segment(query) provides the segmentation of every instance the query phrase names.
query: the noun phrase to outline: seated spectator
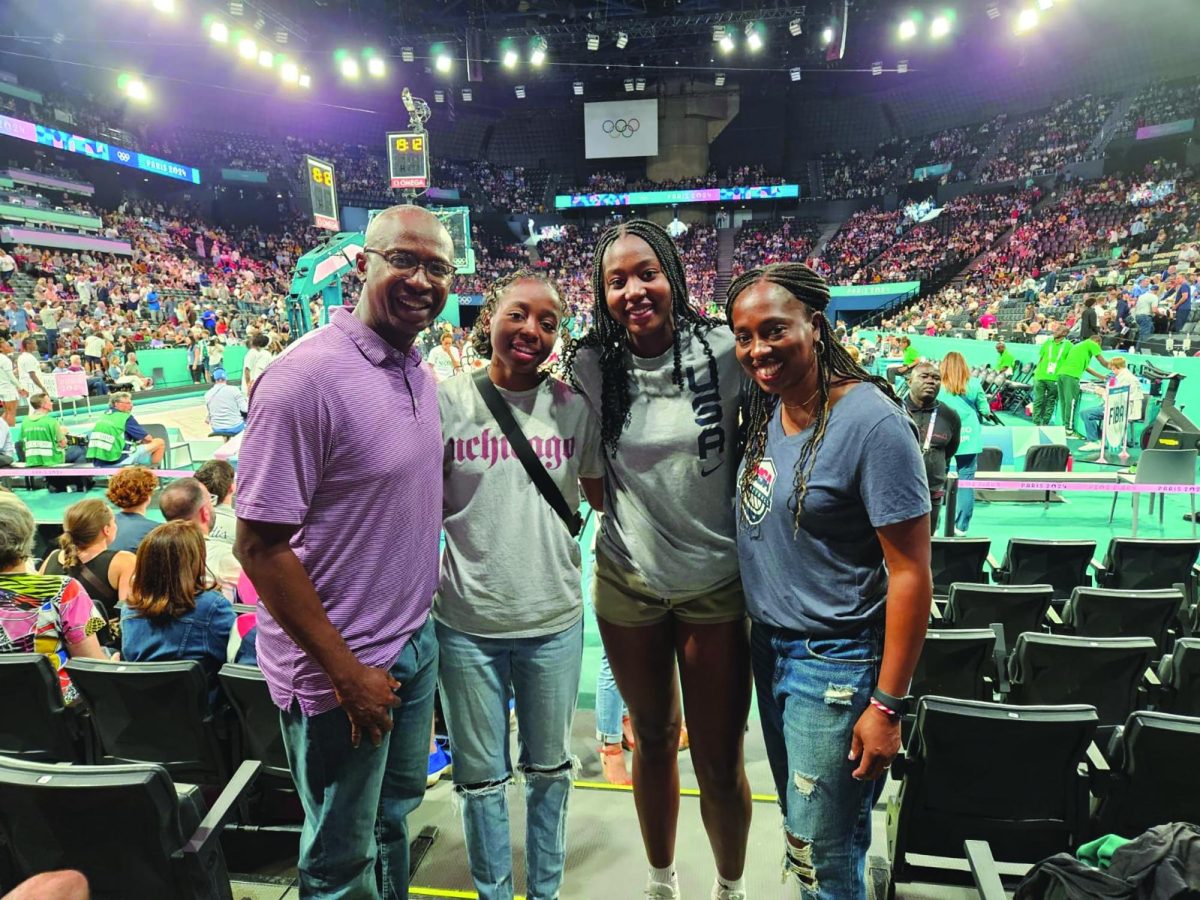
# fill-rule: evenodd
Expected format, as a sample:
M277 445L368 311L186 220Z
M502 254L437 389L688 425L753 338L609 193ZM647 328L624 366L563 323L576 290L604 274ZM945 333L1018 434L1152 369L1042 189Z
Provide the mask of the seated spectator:
M65 703L73 703L80 699L63 667L70 657L106 659L96 633L106 625L87 593L77 580L68 576L30 577L30 562L36 524L28 508L18 500L6 496L0 503L0 621L6 639L0 645L0 652L17 653L41 653L47 656L58 672Z
M242 567L233 554L232 545L212 537L211 532L215 519L213 500L207 487L193 476L174 480L161 492L159 506L165 521L188 520L196 523L205 537L208 574L228 600L235 599L237 583L242 573Z
M128 597L135 559L132 552L112 550L110 546L117 535L116 518L102 499L92 498L77 502L67 509L63 521L63 532L58 541L61 549L50 553L41 565L40 574L69 575L85 586L90 597L110 613Z
M210 701L216 698L216 674L226 659L226 650L235 618L232 607L213 586L206 566L206 541L200 528L191 521L171 521L153 530L145 539L138 554L131 594L121 612L122 651L126 660L138 662L194 660L199 661L211 685Z
M165 442L160 438L152 438L132 415L133 399L130 393L121 391L110 394L110 407L96 422L90 435L86 455L97 466L156 465L160 463L165 452Z
M104 378L97 367L94 375L88 374L87 381L89 394L96 396L108 395L109 389ZM78 354L72 354L66 371L84 373L86 371Z
M117 535L110 545L111 550L134 552L147 534L161 523L152 520L145 515L153 495L158 486L158 479L151 470L143 466L131 466L115 474L109 481L106 497L119 509L115 516L117 524Z
M21 428L21 437L24 448L26 465L33 467L52 467L79 462L84 458L85 449L82 445L70 443L68 430L53 416L53 404L51 398L43 393L35 393L29 399L29 413ZM47 489L52 492L65 491L71 479L60 477L51 477L46 480ZM90 487L91 482L88 478L81 487Z
M208 489L214 508L214 519L209 534L210 539L223 541L233 544L236 532L236 515L233 504L235 489L235 470L228 461L214 459L205 462L195 473L195 478Z
M212 433L223 436L226 440L242 432L245 427L245 416L248 408L246 398L238 388L228 383L224 368L217 367L212 370L214 385L205 394L206 418Z
M143 375L137 362L136 354L131 352L127 354L125 366L122 371L122 376L114 382L119 386L126 386L137 392L148 388L153 385L153 380Z

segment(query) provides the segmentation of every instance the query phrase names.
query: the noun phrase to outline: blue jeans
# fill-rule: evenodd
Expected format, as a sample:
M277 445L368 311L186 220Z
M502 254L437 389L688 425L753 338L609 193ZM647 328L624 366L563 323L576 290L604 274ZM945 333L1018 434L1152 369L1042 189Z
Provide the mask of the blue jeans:
M1103 403L1097 405L1089 406L1082 414L1085 430L1085 434L1089 442L1096 442L1100 441L1105 408Z
M245 420L232 427L220 429L216 428L212 428L212 433L221 436L226 436L231 437L241 433L245 428Z
M968 531L975 503L974 490L969 488L959 488L957 492L955 526L959 531ZM975 477L977 469L978 454L962 454L955 457L956 470L960 480L969 480Z
M306 718L295 704L280 717L289 762L305 814L300 840L299 873L301 897L403 900L408 897L409 847L407 816L419 806L425 793L437 669L438 651L432 621L428 621L412 637L389 671L402 686L396 693L402 704L392 711L393 729L376 748L365 736L357 749L351 746L349 719L340 707Z
M1150 316L1135 316L1138 328L1138 334L1136 342L1136 349L1141 349L1146 340L1154 334L1154 329L1153 318Z
M766 747L788 835L808 845L801 849L787 842L786 872L799 881L803 897L821 900L866 900L865 863L871 835L870 813L881 782L856 781L851 775L858 763L848 760L854 725L867 706L877 678L882 649L882 631L873 629L851 638L814 638L754 621L751 632L752 665Z
M596 717L596 739L603 744L614 744L622 742L622 721L627 709L617 687L609 665L607 654L603 654L597 677L595 709Z
M563 877L568 799L577 762L571 755L570 737L579 684L583 644L583 620L560 632L532 638L492 638L469 635L436 622L436 633L440 648L440 690L454 761L452 777L461 805L469 868L480 900L512 900L514 891L507 788L514 774L509 749L508 696L515 696L519 752L518 768L524 780L526 805L526 896L531 900L557 900Z

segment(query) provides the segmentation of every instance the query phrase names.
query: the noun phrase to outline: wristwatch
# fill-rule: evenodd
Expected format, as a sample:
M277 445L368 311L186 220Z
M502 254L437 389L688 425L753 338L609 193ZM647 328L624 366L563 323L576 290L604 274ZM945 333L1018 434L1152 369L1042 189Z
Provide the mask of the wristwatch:
M880 689L876 688L871 697L871 705L883 712L891 719L898 720L909 714L912 706L912 697L897 698L890 695Z

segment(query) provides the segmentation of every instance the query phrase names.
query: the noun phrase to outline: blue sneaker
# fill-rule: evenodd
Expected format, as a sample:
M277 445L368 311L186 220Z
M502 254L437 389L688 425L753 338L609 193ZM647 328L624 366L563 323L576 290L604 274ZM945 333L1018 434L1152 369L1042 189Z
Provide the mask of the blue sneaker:
M450 772L452 768L452 759L446 743L442 740L437 740L435 752L430 753L429 758L427 778L427 787L431 787L439 781L442 776Z

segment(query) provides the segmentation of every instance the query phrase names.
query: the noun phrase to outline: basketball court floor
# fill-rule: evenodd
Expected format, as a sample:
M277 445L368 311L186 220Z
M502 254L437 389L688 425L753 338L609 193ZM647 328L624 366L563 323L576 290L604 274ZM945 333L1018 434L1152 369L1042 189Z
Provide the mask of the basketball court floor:
M631 792L604 784L594 737L595 682L603 650L589 603L585 603L585 649L573 748L582 765L569 813L567 877L560 897L566 900L640 896L646 869ZM1100 556L1111 537L1131 534L1131 504L1127 494L1118 499L1113 525L1108 524L1111 493L1065 493L1061 503L977 503L969 534L991 538L993 556L1001 557L1010 536L1055 539L1088 538L1096 540ZM752 710L746 741L747 770L754 800L746 875L750 898L783 898L789 896L782 883L783 833L756 712ZM430 789L411 822L414 835L427 825L438 828L437 838L416 875L413 897L475 898L467 871L462 833L448 777ZM260 854L231 835L229 849L235 898L254 900L297 898L294 841L289 837L271 842L271 850ZM676 856L683 898L707 898L715 874L700 818L689 754L680 754L683 789ZM207 458L220 442L210 442L200 395L138 404L135 414L141 422L160 422L194 444L196 461ZM1158 509L1150 516L1143 504L1138 537L1191 537L1193 527L1181 518L1189 509L1186 495L1167 496L1161 526ZM18 491L42 521L54 520L81 495L39 492ZM873 816L872 860L881 866L887 855L884 805L899 785L890 781ZM972 889L936 885L901 886L897 896L911 898L964 898L976 896ZM510 788L514 857L521 859L524 824L522 790ZM583 596L590 595L591 557L584 553ZM590 547L596 521L591 520L580 541ZM525 889L520 863L515 874L518 894Z

